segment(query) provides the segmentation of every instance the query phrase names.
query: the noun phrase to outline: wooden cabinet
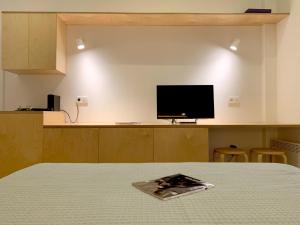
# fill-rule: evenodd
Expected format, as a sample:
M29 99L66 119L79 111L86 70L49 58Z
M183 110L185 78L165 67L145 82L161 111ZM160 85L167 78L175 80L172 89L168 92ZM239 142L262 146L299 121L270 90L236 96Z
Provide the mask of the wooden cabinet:
M154 128L154 161L157 162L209 162L208 137L208 129L202 128Z
M43 155L43 162L78 162L123 163L163 162L208 162L209 158L208 145L208 129L202 128L160 128L138 127L115 127L89 128L74 127L70 128L44 128Z
M32 165L41 162L42 156L43 129L42 124L42 113L0 113L0 177L5 176L13 172L18 170Z
M2 42L3 50L2 57L3 69L12 72L20 74L66 74L66 27L60 18L56 13L3 13L3 26L3 38Z
M59 163L132 163L157 162L208 162L208 129L202 128L186 128L174 127L158 128L138 126L134 127L102 127L98 128L94 127L43 127L43 114L26 112L22 113L0 113L0 177L34 164L42 162Z
M98 163L98 128L44 128L43 154L43 162L55 162L78 163Z
M101 128L99 135L99 162L113 162L117 163L124 162L130 163L141 162L153 162L153 129L149 128Z
M9 70L9 69L20 70L28 67L29 45L28 46L29 40L29 22L27 13L17 13L19 14L12 13L7 14L3 14L2 19L2 37L3 41L2 48L3 53L2 54L2 60L3 68Z

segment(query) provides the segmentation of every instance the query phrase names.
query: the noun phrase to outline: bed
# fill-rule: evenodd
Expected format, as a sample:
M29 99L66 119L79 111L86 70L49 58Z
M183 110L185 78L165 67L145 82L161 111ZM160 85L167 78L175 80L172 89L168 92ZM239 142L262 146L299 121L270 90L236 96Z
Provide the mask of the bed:
M38 164L0 179L0 225L133 225L196 225L200 224L213 225L253 224L257 225L268 224L278 224L300 225L300 169L291 166L278 164L254 164L173 163L166 163L158 164L151 163L147 164ZM216 185L213 189L166 201L159 200L138 190L131 186L132 182L157 178L177 173L181 173L205 180Z

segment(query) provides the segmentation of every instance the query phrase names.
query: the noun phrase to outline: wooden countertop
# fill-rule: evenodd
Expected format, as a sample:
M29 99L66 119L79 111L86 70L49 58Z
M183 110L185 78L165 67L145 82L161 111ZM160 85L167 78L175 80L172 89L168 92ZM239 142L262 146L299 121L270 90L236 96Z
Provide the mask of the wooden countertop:
M0 114L43 114L43 111L0 111Z
M43 114L43 127L48 128L73 128L77 127L94 128L135 128L139 127L144 128L171 128L169 127L187 128L247 128L300 128L300 124L294 123L232 123L220 123L211 121L204 122L199 120L197 124L174 124L176 125L171 124L166 121L150 122L140 122L124 123L126 122L118 123L97 122L83 123L64 123L65 118L63 112L52 112L30 111L0 111L0 115L9 114Z
M168 128L172 127L183 128L197 128L195 127L202 128L272 128L287 127L291 128L292 127L296 127L300 128L300 124L277 124L255 123L243 123L221 124L186 124L177 124L173 125L173 124L151 123L141 123L133 124L127 123L129 124L121 123L123 124L105 123L76 123L72 124L68 123L58 123L56 124L44 124L44 127L69 128L79 127L102 128L135 128L139 127L144 128Z

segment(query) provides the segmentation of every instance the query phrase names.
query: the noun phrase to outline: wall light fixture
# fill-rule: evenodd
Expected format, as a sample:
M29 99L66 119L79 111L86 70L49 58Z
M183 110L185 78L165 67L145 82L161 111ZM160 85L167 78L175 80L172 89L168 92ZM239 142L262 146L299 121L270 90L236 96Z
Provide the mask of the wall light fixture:
M239 41L241 40L237 38L233 40L230 46L230 49L233 51L237 51L239 47L241 41Z
M85 44L82 38L78 38L76 41L77 47L78 50L82 50L85 49Z

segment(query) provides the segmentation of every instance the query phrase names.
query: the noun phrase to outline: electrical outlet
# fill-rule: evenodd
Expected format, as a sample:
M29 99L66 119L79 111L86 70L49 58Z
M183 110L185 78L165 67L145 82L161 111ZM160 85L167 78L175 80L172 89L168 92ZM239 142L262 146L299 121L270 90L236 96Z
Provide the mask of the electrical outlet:
M240 97L238 96L230 96L228 101L228 105L232 107L239 107L240 105Z
M76 104L78 104L80 106L88 106L88 97L86 96L77 96L76 100Z

